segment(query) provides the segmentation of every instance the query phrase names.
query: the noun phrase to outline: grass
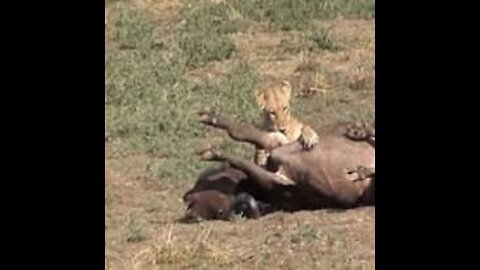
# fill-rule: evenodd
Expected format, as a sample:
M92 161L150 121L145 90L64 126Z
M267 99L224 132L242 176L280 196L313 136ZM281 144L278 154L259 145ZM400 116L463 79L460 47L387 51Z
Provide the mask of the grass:
M123 1L127 1L125 0L106 0L105 3L105 5L108 5Z
M230 5L202 1L186 2L190 5L185 5L179 12L177 19L178 24L174 29L172 35L175 42L163 44L161 48L155 47L155 20L149 12L127 5L122 5L111 26L115 34L113 44L129 44L135 49L127 50L112 46L106 49L105 60L105 142L117 142L115 150L107 153L112 156L125 156L137 153L144 153L154 158L147 166L147 170L154 178L161 179L180 180L193 177L202 166L194 154L200 140L209 136L213 133L196 122L196 112L206 106L212 106L225 113L237 117L239 121L253 122L258 121L259 112L254 100L253 90L262 79L256 67L244 62L241 57L234 57L235 45L228 35L246 28L246 18L250 18L275 22L286 12L289 1L280 1L275 5L270 1L235 1ZM309 20L314 17L323 18L328 10L348 14L363 14L369 1L350 1L359 3L354 5L347 1L336 1L335 5L320 1L299 1L293 12L314 9L304 17ZM231 63L223 79L202 74L199 81L193 82L188 80L189 69L208 65L213 61L221 61L231 58ZM317 27L309 37L316 49L336 51L339 47L332 33L331 28ZM341 97L328 98L322 101L326 110L336 110L335 106L344 98L356 98L343 93ZM349 84L353 88L363 87L361 77L359 82ZM233 143L220 139L220 143L227 147ZM263 15L253 12L262 5ZM218 137L225 138L222 134L212 132ZM299 50L312 50L302 46ZM304 106L298 106L301 113Z
M341 45L337 42L331 27L318 27L313 30L311 35L310 38L314 43L315 44L315 48L323 50L334 51L341 49Z
M282 31L299 30L303 30L316 20L324 20L333 19L339 15L349 18L363 18L368 19L375 18L375 0L360 0L356 1L348 0L263 0L253 1L233 0L233 6L245 17L255 21L262 21L269 22Z
M309 54L324 51L336 52L342 50L345 46L339 42L337 38L333 32L333 27L331 26L314 25L299 34L298 33L293 33L286 37L281 40L280 46L283 52L289 54L297 54L307 50Z
M196 112L206 106L214 106L227 113L237 115L243 120L250 121L257 115L252 92L250 91L258 80L258 75L252 67L239 61L234 63L223 80L211 79L204 75L198 83L187 82L187 66L193 63L197 64L222 59L222 42L200 35L192 37L188 31L195 31L190 24L195 24L198 20L203 22L205 18L201 16L177 30L182 35L195 39L201 36L201 40L218 45L212 54L192 47L195 43L183 46L185 39L180 39L179 43L183 51L178 52L173 48L165 48L175 53L169 58L164 56L163 52L149 46L153 41L153 19L145 14L133 9L121 13L114 25L117 32L115 41L119 43L137 44L136 50L122 50L115 48L106 51L105 62L106 69L105 76L105 141L121 141L121 145L112 155L123 156L135 153L145 153L160 160L148 165L147 169L155 178L184 179L198 171L201 165L193 154L198 146L196 138L206 137L206 129L197 123ZM202 9L197 11L207 17L212 11L215 15L218 10ZM222 35L224 31L219 25L219 30L211 32ZM196 29L200 31L206 31L206 29Z
M216 4L209 1L201 1L201 4L191 2L184 8L180 11L178 33L179 45L183 52L185 58L186 64L192 67L196 67L203 66L209 62L229 59L235 51L235 46L233 42L227 34L236 32L239 26L239 21L232 18L228 5L222 3Z
M357 250L369 258L371 249L369 239L362 246L351 239L355 237L367 237L366 222L358 223L354 215L344 214L355 229L346 237L344 232L323 226L338 221L326 219L323 215L305 213L298 215L281 214L275 218L256 221L239 220L231 223L207 223L197 226L180 225L171 229L173 219L181 214L183 207L180 197L202 170L214 164L200 162L194 154L195 150L206 142L218 144L226 151L246 157L253 154L251 146L234 142L222 132L205 127L197 122L197 111L207 106L212 107L243 122L254 123L260 120L260 111L255 102L254 93L258 86L270 77L295 80L292 74L297 72L304 87L326 88L326 93L292 98L292 108L294 115L316 127L341 121L371 120L375 115L374 101L375 75L372 59L358 59L355 49L365 50L362 43L348 42L356 38L344 38L341 34L353 32L361 37L361 32L345 31L334 20L340 15L351 22L370 21L375 18L374 0L317 0L283 0L209 1L179 1L174 10L167 10L173 16L167 22L156 13L133 1L110 0L109 5L109 19L106 29L105 70L105 137L106 159L115 161L105 185L106 223L106 244L112 252L122 254L123 258L130 258L132 254L145 254L131 260L140 265L152 262L157 268L224 269L273 269L286 268L305 269L318 268L327 269L330 262L344 269L343 256L361 261L349 248ZM256 46L263 39L255 37L277 36L280 43L266 42L267 46ZM250 38L243 48L237 40L239 32ZM268 58L254 48L268 48ZM145 253L134 248L146 248L150 249ZM141 157L136 164L131 163L137 156ZM294 91L302 91L297 82ZM342 227L339 213L338 227Z
M319 239L318 234L317 228L310 224L298 224L298 227L297 227L293 237L292 236L291 241L295 242L308 241L306 242L314 241L317 239Z
M152 40L152 37L154 25L153 21L149 20L148 14L144 12L139 10L134 9L120 14L116 21L114 22L116 31L116 42L123 44L127 44L131 46L149 46Z
M136 213L132 213L130 216L130 220L128 224L126 239L127 242L140 242L145 240L148 239L148 235L145 228L147 226L143 220L141 219L140 215Z

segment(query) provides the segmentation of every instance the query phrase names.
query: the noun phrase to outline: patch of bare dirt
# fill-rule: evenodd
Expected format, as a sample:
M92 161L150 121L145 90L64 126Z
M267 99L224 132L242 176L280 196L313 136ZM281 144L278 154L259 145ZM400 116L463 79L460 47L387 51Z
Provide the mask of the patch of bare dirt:
M137 7L145 9L153 13L158 20L165 21L171 21L175 16L179 6L181 5L181 1L177 0L131 0Z
M105 227L106 257L109 257L110 262L124 263L125 259L130 255L127 255L143 245L143 243L130 242L128 238L135 233L141 234L147 238L156 231L155 223L170 221L176 218L175 213L180 211L175 206L182 207L177 203L172 210L172 203L164 199L173 196L179 196L179 190L175 191L173 187L167 184L148 178L146 171L146 167L148 163L146 156L135 156L123 159L109 159L105 160L105 209L106 213L105 222ZM131 228L133 222L139 222L139 232L135 232L136 228ZM164 215L159 215L164 208L170 211Z

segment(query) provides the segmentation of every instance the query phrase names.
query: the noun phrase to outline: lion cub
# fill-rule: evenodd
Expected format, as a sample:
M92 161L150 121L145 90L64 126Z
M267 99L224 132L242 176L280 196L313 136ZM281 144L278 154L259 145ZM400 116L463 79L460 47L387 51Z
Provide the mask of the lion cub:
M292 87L290 81L284 80L264 88L257 94L257 103L261 109L263 114L263 122L260 128L264 130L272 133L272 135L282 135L279 137L283 140L283 144L289 143L298 140L307 151L311 149L318 143L318 136L312 127L303 123L294 117L291 113L290 101L292 93ZM257 148L255 152L254 161L259 166L265 167L268 161L269 153L263 149Z

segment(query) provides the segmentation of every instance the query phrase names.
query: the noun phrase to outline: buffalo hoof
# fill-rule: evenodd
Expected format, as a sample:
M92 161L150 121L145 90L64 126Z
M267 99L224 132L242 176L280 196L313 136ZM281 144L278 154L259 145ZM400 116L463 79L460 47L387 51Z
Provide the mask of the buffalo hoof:
M350 139L357 141L363 141L368 140L372 135L374 138L374 132L371 128L370 129L366 123L358 123L360 122L353 124L348 126L345 136Z
M217 124L218 120L218 115L215 111L210 108L206 108L198 112L199 118L199 122L209 125L214 126Z
M361 166L359 166L355 168L347 168L346 171L347 179L348 179L353 182L365 180L375 176L375 168L369 168Z
M214 161L219 160L221 156L221 152L217 149L217 147L210 145L206 145L206 146L200 149L195 153L198 155L199 155L201 160L206 161Z

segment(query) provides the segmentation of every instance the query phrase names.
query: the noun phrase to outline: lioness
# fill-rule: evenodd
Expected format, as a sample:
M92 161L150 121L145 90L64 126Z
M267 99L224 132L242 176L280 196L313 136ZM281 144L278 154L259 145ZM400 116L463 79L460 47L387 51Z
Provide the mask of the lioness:
M285 80L263 88L258 94L256 100L263 113L263 122L260 129L271 133L271 137L279 141L283 144L287 144L298 140L304 149L311 150L318 142L318 136L312 127L303 123L294 117L291 112L290 100L292 93L292 86L289 81ZM254 163L266 168L269 155L268 151L257 147L255 152ZM282 168L270 168L270 170L279 172L277 173L285 178L289 177Z

